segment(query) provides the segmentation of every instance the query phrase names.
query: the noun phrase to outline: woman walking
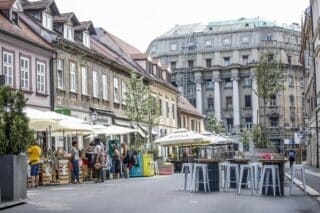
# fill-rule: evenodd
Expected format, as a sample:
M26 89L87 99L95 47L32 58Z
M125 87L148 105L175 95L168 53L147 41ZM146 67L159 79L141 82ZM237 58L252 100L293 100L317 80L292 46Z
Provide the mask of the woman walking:
M80 183L79 176L79 154L78 143L79 142L76 141L72 142L71 158L72 170L72 183L75 184L77 180L77 183Z

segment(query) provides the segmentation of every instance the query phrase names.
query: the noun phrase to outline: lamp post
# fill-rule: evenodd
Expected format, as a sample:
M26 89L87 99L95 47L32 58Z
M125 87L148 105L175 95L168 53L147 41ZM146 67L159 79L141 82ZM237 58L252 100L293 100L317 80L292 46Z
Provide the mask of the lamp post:
M91 124L94 125L95 125L95 124L97 121L97 113L94 109L90 114Z

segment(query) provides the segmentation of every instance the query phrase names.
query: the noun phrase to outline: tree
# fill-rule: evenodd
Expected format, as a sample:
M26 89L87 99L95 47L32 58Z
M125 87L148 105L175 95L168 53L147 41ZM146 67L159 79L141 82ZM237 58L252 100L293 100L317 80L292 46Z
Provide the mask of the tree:
M254 91L257 95L257 96L261 98L263 102L263 122L264 120L262 131L262 136L266 138L266 128L267 124L266 113L266 106L271 97L276 95L280 90L282 87L282 73L280 69L279 63L274 59L273 58L273 54L269 52L265 52L267 53L262 54L260 58L260 60L255 69L255 74L257 85L257 89L258 90ZM266 140L262 141L266 142ZM268 144L263 144L266 145Z
M246 151L249 150L250 141L252 137L252 135L251 131L245 128L241 129L241 141L244 147L245 152Z
M225 131L222 123L215 118L217 117L211 116L208 117L208 122L207 131L216 133L217 134L224 133Z
M28 123L28 119L24 113L23 114L23 109L26 105L26 100L21 92L15 91L8 87L1 87L0 90L0 155L8 154L12 154L17 155L25 151L28 146L33 143L35 139L33 131L29 129Z

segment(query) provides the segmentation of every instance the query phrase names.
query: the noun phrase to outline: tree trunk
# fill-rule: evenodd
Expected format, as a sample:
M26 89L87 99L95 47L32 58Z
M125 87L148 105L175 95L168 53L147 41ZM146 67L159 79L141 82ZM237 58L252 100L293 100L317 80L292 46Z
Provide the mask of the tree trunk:
M266 111L266 100L265 97L263 101L264 105L263 107L264 109L264 125L262 129L263 142L263 146L266 147L266 137L265 139L266 135L266 128L267 124Z

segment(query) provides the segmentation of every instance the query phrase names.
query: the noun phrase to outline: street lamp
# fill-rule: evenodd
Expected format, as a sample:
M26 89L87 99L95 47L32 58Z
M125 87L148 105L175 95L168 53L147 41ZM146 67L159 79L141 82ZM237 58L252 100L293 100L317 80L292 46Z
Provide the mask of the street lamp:
M94 109L90 114L91 122L92 126L93 124L94 126L97 121L97 113Z

